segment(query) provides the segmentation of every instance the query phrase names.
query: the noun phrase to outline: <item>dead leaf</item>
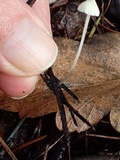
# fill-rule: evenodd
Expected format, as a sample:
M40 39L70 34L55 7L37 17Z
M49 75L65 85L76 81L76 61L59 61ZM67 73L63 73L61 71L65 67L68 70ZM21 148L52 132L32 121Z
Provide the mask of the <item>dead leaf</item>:
M78 6L79 5L81 0L77 1L59 0L51 6L51 20L53 35L57 36L58 37L66 37L70 39L79 40L81 39L81 37L85 20L86 16L81 12L80 12L77 10Z
M109 90L117 87L120 83L119 79L120 77L120 36L117 34L108 34L110 33L99 36L97 35L87 41L87 42L84 46L82 54L78 62L78 64L73 75L67 80L66 85L70 88L82 99L86 102L87 101L83 99L87 96L85 95L95 96L101 93L105 93ZM35 117L51 113L57 111L57 105L56 100L53 94L46 86L41 79L33 93L27 97L21 100L15 100L11 99L6 96L0 91L0 109L11 111L18 112L21 117ZM55 38L58 45L59 51L59 55L56 62L53 67L56 76L61 79L68 73L78 48L78 42L72 40L61 38ZM70 101L72 99L67 95Z
M82 91L88 94L86 95L84 96L80 103L76 102L72 102L70 101L72 106L86 119L90 124L94 126L96 124L106 115L108 114L113 106L117 105L117 102L120 101L120 96L118 96L120 93L120 84L117 85L116 83L116 87L114 86L113 88L109 87L110 88L105 90L107 91L104 91L100 92L101 88L101 86L97 85L99 86L87 87L87 88L89 91L89 93L86 92L88 91ZM78 126L75 125L73 121L70 113L68 109L65 109L66 113L67 120L68 126L69 131L72 132L76 130L77 132L81 132L87 130L89 127L82 121L77 117L76 118L76 119ZM61 119L59 112L57 112L56 117L56 124L59 130L62 130L62 126ZM80 93L79 91L79 96L82 97ZM96 90L94 93L94 89ZM105 88L104 84L103 85ZM119 83L120 81L118 82Z
M118 105L112 108L110 114L110 120L111 124L116 131L120 132L120 101L118 102L119 106Z
M59 0L53 4L52 7L53 8L60 7L58 6L64 5L69 2L67 1L69 0Z

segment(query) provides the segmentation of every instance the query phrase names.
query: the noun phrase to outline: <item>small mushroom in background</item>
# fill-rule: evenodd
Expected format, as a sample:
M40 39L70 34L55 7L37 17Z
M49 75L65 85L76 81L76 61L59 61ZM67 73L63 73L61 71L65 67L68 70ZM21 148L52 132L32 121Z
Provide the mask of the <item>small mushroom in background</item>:
M61 83L63 83L73 72L77 63L79 57L81 53L82 49L86 34L90 18L90 16L99 16L100 12L96 2L95 0L87 0L83 2L78 6L78 11L83 12L86 14L87 14L85 24L84 26L82 35L78 50L78 51L75 58L72 66L70 71L67 76L63 79Z
M49 0L49 4L51 4L57 1L58 0Z

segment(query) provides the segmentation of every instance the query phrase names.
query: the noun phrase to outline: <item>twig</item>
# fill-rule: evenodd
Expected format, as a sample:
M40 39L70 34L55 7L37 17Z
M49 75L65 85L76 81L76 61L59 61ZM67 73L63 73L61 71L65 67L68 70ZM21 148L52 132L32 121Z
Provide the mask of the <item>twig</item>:
M45 136L42 136L30 141L19 146L14 149L13 148L13 152L15 152L24 148L37 142L42 140L42 139L46 138L46 134Z
M48 153L49 145L48 144L46 145L45 154L43 160L47 160Z
M63 138L64 134L62 134L53 144L48 147L48 151L51 149ZM45 151L43 152L35 158L32 160L37 160L38 159L43 155L45 154Z
M1 137L0 138L0 142L3 146L7 152L13 160L18 160L11 150Z
M107 139L120 140L120 137L109 136L103 135L91 134L86 133L86 136L95 137L103 138Z
M13 137L21 126L25 120L25 118L21 119L15 128L9 136L6 141L7 143L10 139L14 138Z

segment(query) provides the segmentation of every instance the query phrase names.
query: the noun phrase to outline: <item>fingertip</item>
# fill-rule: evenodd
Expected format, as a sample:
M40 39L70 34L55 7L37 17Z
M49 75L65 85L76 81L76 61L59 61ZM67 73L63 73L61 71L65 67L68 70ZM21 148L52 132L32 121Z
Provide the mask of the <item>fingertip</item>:
M52 37L45 32L35 23L30 19L26 17L27 18L22 19L13 29L13 30L9 36L7 37L6 41L3 46L2 51L2 55L7 62L7 66L5 66L1 72L5 72L7 75L12 70L13 75L20 76L30 76L41 73L48 68L53 64L57 56L58 50L57 46ZM3 71L5 70L6 67L6 71ZM14 68L12 67L13 65L14 67Z
M24 77L14 77L2 74L0 74L0 89L8 96L14 99L21 99L29 95L34 89L36 85L39 80L39 77L41 76L26 77L22 78Z

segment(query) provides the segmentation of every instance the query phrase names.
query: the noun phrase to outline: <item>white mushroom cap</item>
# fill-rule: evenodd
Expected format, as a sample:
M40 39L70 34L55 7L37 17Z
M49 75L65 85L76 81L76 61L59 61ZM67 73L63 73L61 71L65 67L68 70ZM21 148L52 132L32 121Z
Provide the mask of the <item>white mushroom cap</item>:
M57 1L58 0L49 0L49 4L51 4Z
M95 0L87 0L85 1L78 6L78 11L86 13L87 15L94 16L99 16L100 12L96 2Z

